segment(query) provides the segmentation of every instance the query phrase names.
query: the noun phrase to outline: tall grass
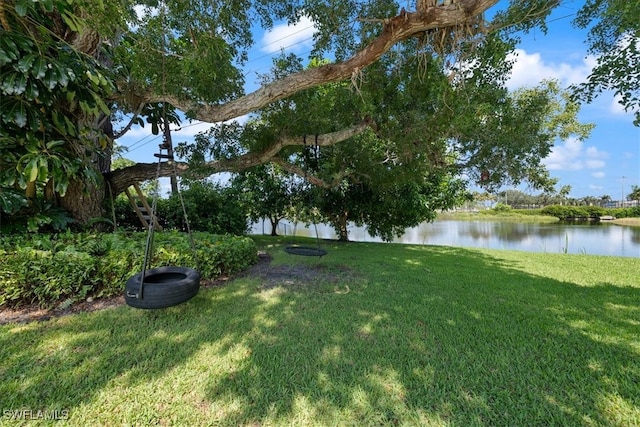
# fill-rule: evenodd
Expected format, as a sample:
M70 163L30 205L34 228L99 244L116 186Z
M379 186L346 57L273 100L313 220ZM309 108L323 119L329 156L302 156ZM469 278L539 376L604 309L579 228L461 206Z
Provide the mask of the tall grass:
M637 259L366 243L324 244L330 254L320 259L291 256L281 250L285 240L260 237L257 243L274 256L272 265L299 264L319 273L317 279L291 285L285 277L280 286L266 288L258 277L241 277L220 288L206 289L188 303L165 310L143 311L125 307L64 317L40 323L0 326L0 408L4 410L68 410L68 417L55 425L258 425L546 425L640 425L640 269ZM2 424L16 424L4 416Z

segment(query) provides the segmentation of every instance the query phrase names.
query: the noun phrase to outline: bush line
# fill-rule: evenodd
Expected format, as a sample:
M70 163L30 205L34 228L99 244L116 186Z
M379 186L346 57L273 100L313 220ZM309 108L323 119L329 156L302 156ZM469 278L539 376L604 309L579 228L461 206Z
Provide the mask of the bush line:
M98 298L110 297L122 293L127 279L141 270L144 256L146 233L82 234L65 233L57 235L10 236L0 239L0 306L17 307L33 303L45 308L50 308L56 305L69 305L89 297ZM198 233L194 235L198 263L194 262L192 249L187 235L176 232L164 232L156 234L151 266L173 265L195 268L199 270L203 279L211 279L241 271L257 261L257 251L254 241L247 237Z

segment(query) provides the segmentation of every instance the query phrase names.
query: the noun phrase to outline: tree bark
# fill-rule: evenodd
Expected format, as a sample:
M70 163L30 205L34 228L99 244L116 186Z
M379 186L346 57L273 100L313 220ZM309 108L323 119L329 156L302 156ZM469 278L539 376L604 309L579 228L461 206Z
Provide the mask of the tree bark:
M69 212L76 222L83 225L88 223L92 219L104 216L104 202L105 198L104 183L101 179L98 185L92 185L80 180L74 179L70 181L65 197L60 198L60 205Z
M349 241L347 223L348 225L348 212L342 212L337 216L335 221L334 226L338 234L338 241L345 242Z
M271 236L277 236L277 225L279 221L279 219L270 217L269 219L271 224Z

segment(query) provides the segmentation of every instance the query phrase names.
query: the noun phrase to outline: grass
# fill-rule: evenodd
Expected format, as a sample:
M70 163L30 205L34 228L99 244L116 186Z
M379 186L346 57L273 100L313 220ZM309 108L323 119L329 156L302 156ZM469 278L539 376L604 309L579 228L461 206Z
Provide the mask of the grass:
M620 225L622 225L640 227L640 218L632 217L628 218L619 218L615 220L611 221L614 223Z
M528 213L521 211L495 212L491 210L482 210L484 211L472 212L461 211L457 212L446 212L438 214L438 219L443 220L474 221L494 221L507 222L530 223L555 223L559 221L559 219L555 217L546 215Z
M563 425L640 425L640 270L638 259L368 243L324 244L330 255L320 259L289 256L281 250L284 238L258 237L256 242L274 256L273 264L305 264L312 268L348 273L339 281L326 280L293 287L282 286L264 290L257 278L243 277L220 288L204 289L190 302L165 310L143 311L125 307L69 316L38 323L0 325L0 424L15 425L6 411L68 411L68 418L54 425L227 425L250 424L283 425Z

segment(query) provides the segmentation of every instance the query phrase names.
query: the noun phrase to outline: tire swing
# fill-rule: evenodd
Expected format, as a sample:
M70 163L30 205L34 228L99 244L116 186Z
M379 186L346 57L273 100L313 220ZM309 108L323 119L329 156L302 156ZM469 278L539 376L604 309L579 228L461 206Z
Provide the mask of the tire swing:
M200 284L200 273L196 270L188 267L170 266L165 266L149 269L153 253L153 242L154 232L157 227L157 217L156 213L158 196L157 191L154 196L147 235L143 267L142 271L128 279L125 286L125 301L131 307L143 309L160 309L180 304L192 298L198 293ZM196 252L183 198L179 190L178 191L195 263L197 264ZM169 145L165 143L160 145L160 153L154 155L159 158L156 181L159 177L162 158L172 160L172 154L162 154L162 149L168 149ZM177 176L174 163L174 176Z
M295 244L297 220L294 225L293 236L295 242L291 245L285 246L284 251L291 255L308 256L315 256L320 257L324 256L328 253L325 249L321 248L319 236L316 222L313 223L316 235L317 247L299 245ZM317 167L319 155L318 137L316 134L316 138L314 150L314 156L316 167ZM303 139L305 153L307 147L306 136ZM307 171L305 167L305 182L307 179Z
M286 246L284 249L286 252L292 255L309 256L316 256L321 257L329 253L324 249L320 247L320 241L319 236L317 230L317 226L314 221L314 226L316 233L317 247L309 246L304 246L295 244L295 237L297 222L294 226L294 230L293 234L294 238L294 244Z

